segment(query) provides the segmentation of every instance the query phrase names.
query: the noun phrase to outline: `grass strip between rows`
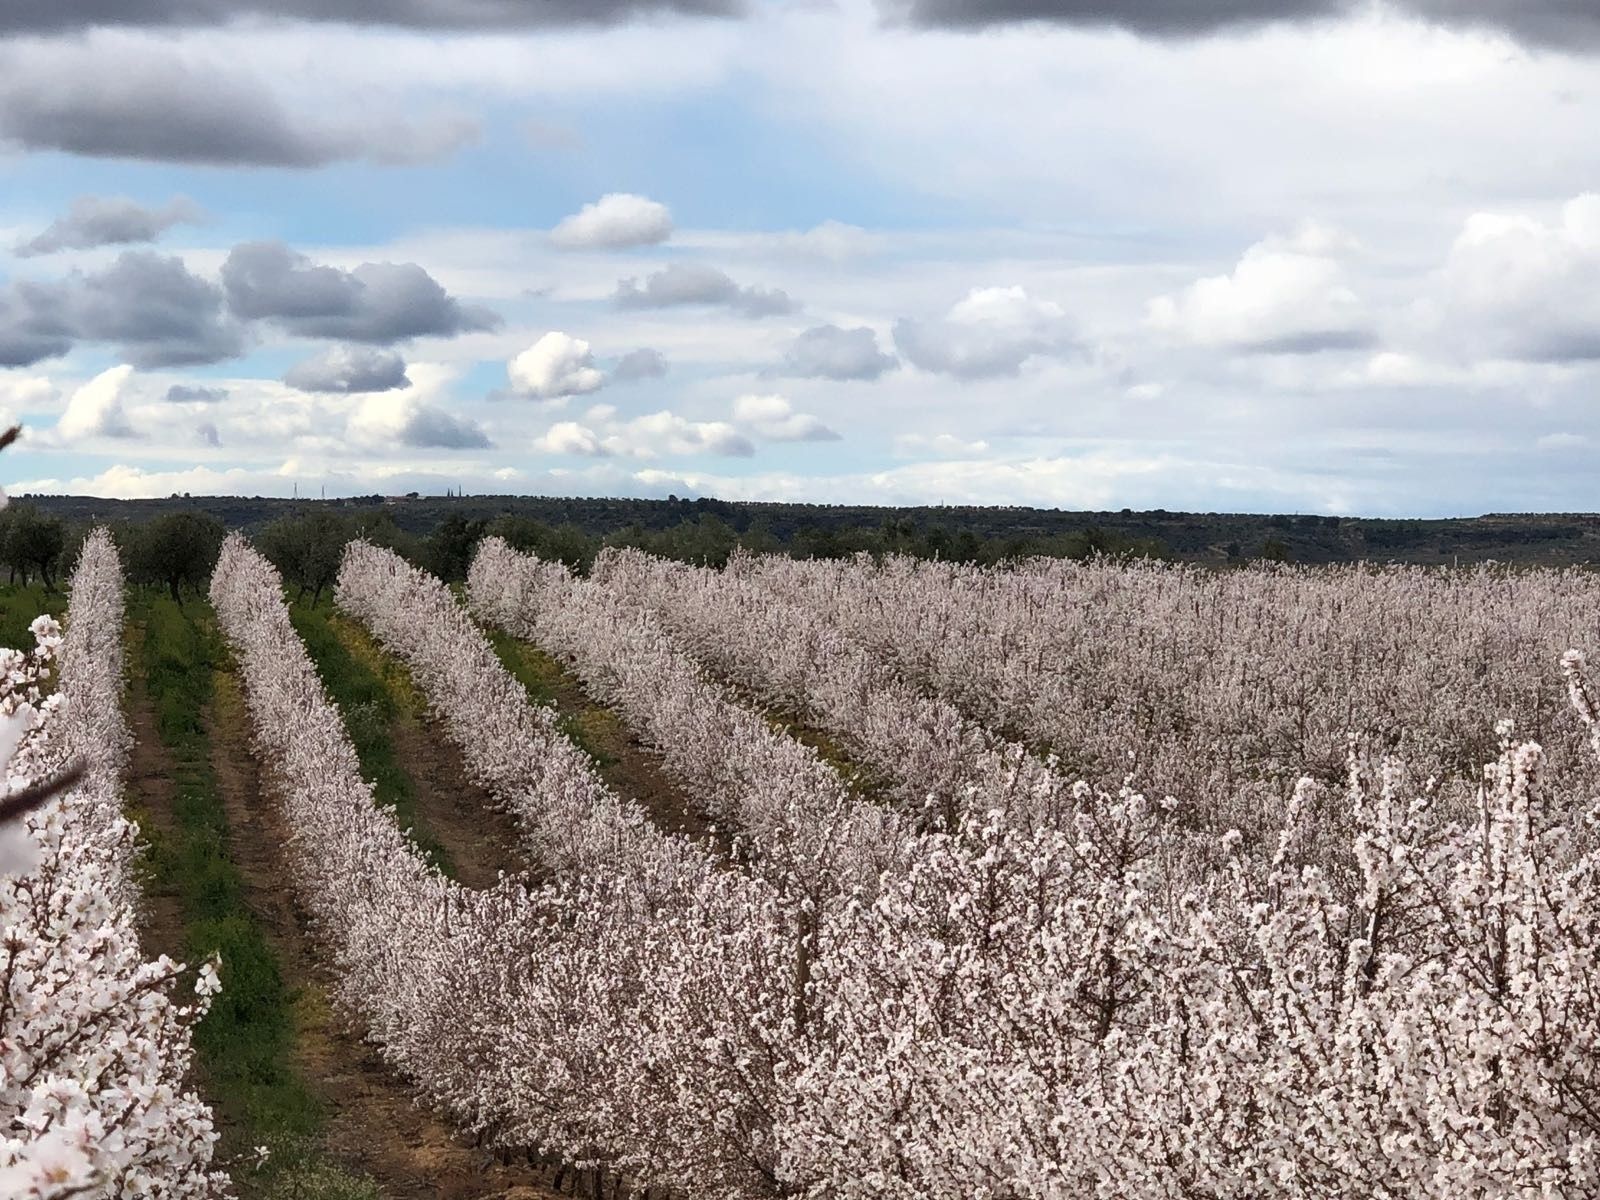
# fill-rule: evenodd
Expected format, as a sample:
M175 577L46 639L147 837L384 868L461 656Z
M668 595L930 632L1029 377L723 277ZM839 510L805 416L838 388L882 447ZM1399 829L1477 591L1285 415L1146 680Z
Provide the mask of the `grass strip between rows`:
M175 898L181 911L185 956L193 963L218 955L223 986L194 1038L205 1093L224 1119L223 1155L245 1161L255 1146L266 1146L270 1154L261 1166L234 1171L241 1195L266 1200L377 1200L375 1185L347 1174L320 1151L317 1142L325 1117L323 1107L294 1068L291 1057L303 1023L331 1019L317 989L290 989L264 929L249 907L244 877L230 856L228 823L210 756L207 716L215 711L218 679L231 674L231 661L210 609L196 598L182 606L155 592L130 590L129 669L144 674L160 737L172 760L174 795L170 825L133 810L148 847L144 870L146 891Z
M557 726L566 737L586 753L603 769L614 766L629 735L621 716L611 708L591 700L582 692L580 682L555 658L538 647L495 628L483 629L502 666L522 685L532 703L550 706L558 710Z
M396 819L421 854L440 871L454 879L456 872L447 850L422 821L415 785L399 756L390 730L398 721L424 721L427 705L403 664L390 655L356 622L335 610L328 601L297 600L290 605L291 622L304 643L324 685L340 711L359 760L363 776L374 784L376 802L393 809Z

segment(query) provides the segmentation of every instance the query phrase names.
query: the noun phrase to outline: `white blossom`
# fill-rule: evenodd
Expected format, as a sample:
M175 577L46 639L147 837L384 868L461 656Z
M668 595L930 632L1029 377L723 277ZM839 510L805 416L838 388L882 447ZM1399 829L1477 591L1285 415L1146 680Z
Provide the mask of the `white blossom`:
M73 577L66 634L47 617L32 623L37 647L27 654L8 650L0 706L5 714L7 788L52 778L72 759L87 767L81 780L38 812L4 830L8 859L0 869L0 971L6 1003L0 1009L0 1195L23 1197L206 1197L227 1192L226 1179L209 1168L216 1139L210 1111L184 1084L191 1060L190 1030L205 1008L207 989L193 1006L177 1003L171 990L184 969L164 956L148 962L141 953L133 915L135 828L121 816L121 781L129 742L121 711L123 595L119 561L107 532L98 530L86 541ZM59 689L47 698L40 693L46 672L59 660ZM200 978L216 981L209 965Z

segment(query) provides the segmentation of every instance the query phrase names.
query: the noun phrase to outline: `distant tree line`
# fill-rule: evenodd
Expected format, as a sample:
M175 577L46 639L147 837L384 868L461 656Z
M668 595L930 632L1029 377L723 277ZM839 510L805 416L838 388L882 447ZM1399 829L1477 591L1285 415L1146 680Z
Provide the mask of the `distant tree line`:
M590 533L573 524L551 524L516 514L484 519L448 514L423 536L402 531L386 514L351 520L323 511L282 519L264 527L256 542L295 588L316 596L332 584L344 542L357 534L385 546L446 580L463 580L479 540L492 534L503 538L514 547L586 572L603 546L633 547L676 560L721 567L739 546L756 553L781 553L804 558L843 558L864 552L875 556L892 553L930 559L988 564L1035 555L1081 559L1101 556L1127 559L1165 556L1164 546L1151 539L1132 539L1094 528L1065 534L982 538L973 533L896 519L847 531L804 526L784 540L758 522L741 532L714 514L699 513L663 530L631 524L604 535Z
M402 529L388 512L345 514L319 506L271 521L252 532L253 539L298 594L319 601L335 582L345 544L356 536L386 547L447 580L463 580L479 540L493 533L520 549L585 572L606 545L632 547L682 561L721 567L737 546L759 553L784 553L803 558L842 558L863 552L876 556L890 553L984 565L1035 555L1081 559L1099 556L1130 558L1166 556L1162 543L1093 528L1067 533L982 537L971 531L895 518L846 530L804 524L783 539L758 521L742 532L713 513L688 514L676 525L653 530L635 522L601 536L570 523L552 524L518 514L479 519L450 513L423 535ZM205 590L227 529L218 517L198 508L166 512L145 522L117 522L112 529L131 582L164 589L176 602ZM86 530L22 502L0 510L0 561L10 583L38 581L52 588L68 574Z

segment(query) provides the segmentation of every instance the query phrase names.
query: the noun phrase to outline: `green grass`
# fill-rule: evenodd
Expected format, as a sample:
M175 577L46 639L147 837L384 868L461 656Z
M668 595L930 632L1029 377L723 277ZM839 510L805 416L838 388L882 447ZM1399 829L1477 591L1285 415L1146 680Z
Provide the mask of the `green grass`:
M172 760L175 792L171 824L141 820L148 847L145 868L147 889L176 899L182 916L185 957L193 964L218 956L223 989L195 1031L195 1045L207 1096L227 1119L222 1153L237 1157L262 1144L272 1151L265 1164L237 1171L242 1195L263 1198L297 1196L309 1200L376 1198L373 1184L347 1175L320 1153L316 1142L326 1114L291 1063L304 999L286 984L277 958L247 902L244 879L230 856L228 824L211 761L205 720L216 704L218 675L229 671L229 659L209 608L196 598L179 607L163 594L130 593L129 667L144 674L160 737Z
M484 627L484 632L501 663L523 687L532 702L555 707L558 711L558 727L564 735L582 749L603 769L617 762L617 754L610 748L625 744L628 736L621 718L613 709L588 701L579 690L581 686L555 658L532 644L492 627ZM574 692L579 702L574 705Z
M404 667L385 652L354 622L336 611L326 599L317 603L297 599L290 607L291 620L307 649L329 694L341 711L365 777L374 784L376 802L393 808L398 824L410 830L411 841L429 862L452 878L455 870L443 845L431 834L419 815L415 784L397 756L392 730L398 722L422 720L427 708Z
M24 586L19 584L0 584L0 647L29 651L35 646L35 640L28 628L32 621L41 614L50 614L59 620L63 618L67 607L65 594L58 590L48 590L40 582Z

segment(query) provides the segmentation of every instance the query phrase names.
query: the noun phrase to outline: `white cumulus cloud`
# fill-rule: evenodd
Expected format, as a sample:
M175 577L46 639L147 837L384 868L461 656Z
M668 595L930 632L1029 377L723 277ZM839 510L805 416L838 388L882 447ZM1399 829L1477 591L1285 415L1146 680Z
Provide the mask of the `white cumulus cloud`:
M1030 296L1023 286L974 288L941 319L928 321L901 318L894 326L894 341L901 354L916 367L966 380L1017 375L1026 361L1037 356L1063 355L1078 348L1075 326L1059 303Z
M449 410L445 393L453 377L451 372L434 364L415 364L413 368L417 380L400 389L371 393L363 399L350 418L349 431L361 443L375 447L401 446L447 450L484 449L492 444L482 427L474 420Z
M673 224L668 206L641 196L628 193L609 193L559 222L551 232L550 241L562 249L610 249L662 243L672 234Z
M1348 238L1325 227L1311 224L1289 237L1270 237L1249 247L1229 274L1201 278L1178 293L1159 296L1148 305L1147 320L1152 329L1189 344L1268 353L1309 353L1321 350L1362 347L1374 341L1364 302L1348 284L1340 254L1351 246Z
M10 378L0 376L0 404L10 411L23 411L56 401L60 393L48 378L41 376L23 376Z
M841 436L814 415L794 412L790 402L785 396L774 394L746 394L735 399L733 407L733 419L767 440L796 442L829 441L839 440Z
M604 457L610 453L597 433L592 429L576 421L564 421L553 425L535 444L536 448L547 453L573 455L587 457Z
M756 451L750 440L733 425L722 421L693 421L667 409L622 421L611 406L600 405L587 411L584 422L568 421L555 423L534 445L547 453L594 457L626 457L652 460L667 455L710 455L730 457L749 457Z
M101 372L74 391L53 430L55 441L63 443L81 439L100 437L131 437L135 434L123 405L134 368L125 364Z
M1456 238L1437 284L1438 299L1431 304L1440 338L1454 343L1461 354L1487 353L1532 362L1570 362L1600 360L1600 194L1586 193L1565 203L1556 222L1546 222L1524 215L1482 212L1469 216Z
M511 360L508 365L508 376L513 389L521 395L540 400L550 400L597 391L606 382L603 373L593 365L593 355L588 342L559 331L552 331L544 334L530 347Z

